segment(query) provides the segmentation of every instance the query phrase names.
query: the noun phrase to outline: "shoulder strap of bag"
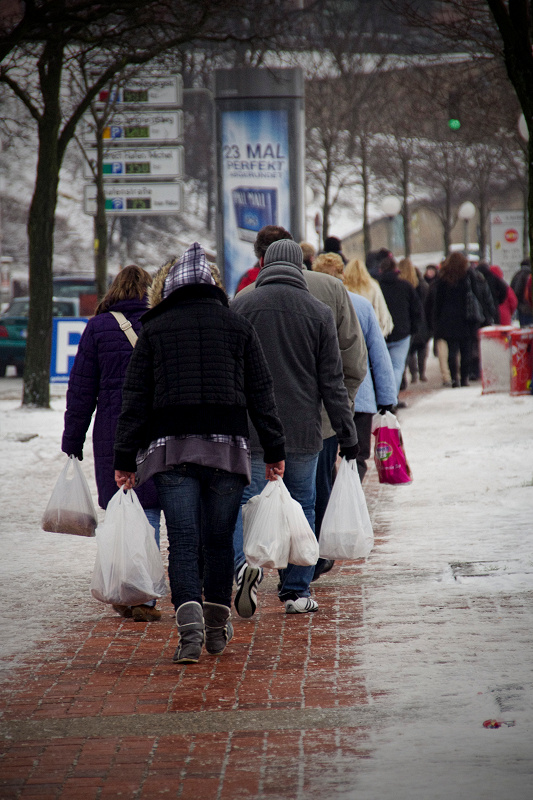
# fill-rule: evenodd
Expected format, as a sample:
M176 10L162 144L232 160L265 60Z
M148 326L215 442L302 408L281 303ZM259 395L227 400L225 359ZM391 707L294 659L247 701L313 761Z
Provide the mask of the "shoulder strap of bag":
M132 325L130 321L120 312L111 311L110 313L113 315L119 324L121 329L125 334L133 347L135 347L138 337L134 330Z

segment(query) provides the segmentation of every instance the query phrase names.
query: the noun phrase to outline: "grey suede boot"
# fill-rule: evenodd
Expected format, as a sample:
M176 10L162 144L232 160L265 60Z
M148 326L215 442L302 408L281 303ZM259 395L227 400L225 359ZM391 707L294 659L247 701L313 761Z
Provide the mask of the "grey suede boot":
M190 601L179 606L176 612L176 620L178 628L178 633L179 643L173 657L173 663L197 663L200 657L205 638L204 621L202 607L198 602Z
M233 635L233 628L230 618L230 608L224 605L208 602L204 602L203 612L204 616L206 637L205 644L207 652L214 655L218 655L222 653Z

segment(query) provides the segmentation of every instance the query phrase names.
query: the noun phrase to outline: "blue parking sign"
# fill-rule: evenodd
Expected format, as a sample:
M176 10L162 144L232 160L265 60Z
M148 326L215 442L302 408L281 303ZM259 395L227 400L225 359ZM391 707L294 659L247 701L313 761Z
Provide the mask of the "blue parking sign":
M88 321L88 317L80 318L53 318L51 363L50 364L50 383L68 383L70 373L82 334Z

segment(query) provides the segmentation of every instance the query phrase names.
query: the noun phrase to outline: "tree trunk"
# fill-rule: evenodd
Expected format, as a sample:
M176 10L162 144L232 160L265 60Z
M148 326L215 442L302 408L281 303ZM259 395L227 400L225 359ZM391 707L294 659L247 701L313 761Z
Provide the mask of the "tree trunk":
M448 186L445 192L445 210L443 222L443 237L444 253L445 257L449 256L451 243L451 195Z
M486 193L483 189L479 194L479 224L478 247L478 253L480 260L485 260L487 247L487 235L488 205Z
M531 117L528 121L529 134L528 149L528 176L529 186L527 212L528 220L528 229L529 257L533 256L533 120ZM532 275L533 273L533 263L532 265Z
M371 228L369 220L369 206L370 184L369 172L367 160L367 154L366 145L362 140L361 145L361 167L363 198L363 234L365 257L372 250L371 235Z
M28 217L30 313L28 319L28 324L22 405L48 408L50 395L49 381L52 325L52 314L53 242L60 163L57 144L61 118L59 98L62 66L62 48L55 50L53 43L47 49L41 76L42 90L45 107L38 125L39 146L35 187Z
M329 169L326 169L324 191L323 214L322 241L323 244L329 235L329 227L330 205L329 199L330 187L330 174Z
M105 194L103 172L104 146L101 131L97 130L97 153L96 176L95 182L97 191L96 196L96 215L94 220L95 274L98 300L102 299L107 291L107 240L108 236L106 215L105 210Z
M526 188L523 192L523 224L522 228L523 248L523 258L528 257L529 253L529 241L528 234L529 228L528 201L528 189Z
M403 221L404 251L404 257L410 257L412 251L411 246L411 218L409 204L409 163L404 161L403 168L403 179L402 183L403 203L403 207L402 211Z

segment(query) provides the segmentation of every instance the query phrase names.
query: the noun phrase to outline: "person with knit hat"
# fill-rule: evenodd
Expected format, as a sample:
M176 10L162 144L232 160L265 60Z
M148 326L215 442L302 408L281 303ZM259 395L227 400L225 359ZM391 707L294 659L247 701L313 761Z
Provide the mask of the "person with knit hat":
M331 309L311 295L303 274L303 255L301 247L291 239L284 238L271 243L261 260L261 269L253 291L244 291L233 300L232 309L252 323L258 335L273 376L276 403L286 436L285 483L293 498L301 504L310 525L314 530L316 488L315 479L319 453L322 448L322 432L321 409L323 403L339 442L341 455L354 460L358 452L357 439L349 397L343 381L343 369L335 322ZM316 568L289 564L280 574L279 597L289 614L317 611L318 605L311 596L310 585ZM252 616L256 607L256 593L249 588L257 585L257 576L245 561L242 543L242 523L237 523L234 540L236 564L241 562L242 576L238 575L238 589L235 599L236 610L242 616ZM258 449L259 443L252 433L252 481L243 494L243 503L261 491L265 484Z
M115 477L118 486L127 489L153 478L165 516L169 543L169 580L180 642L172 660L176 663L197 663L204 645L209 654L220 655L233 635L230 611L233 582L233 532L245 485L251 478L248 414L253 424L258 447L264 454L263 473L266 482L284 474L285 438L275 402L272 377L257 335L250 322L230 309L225 291L217 285L200 244L194 243L181 258L168 262L155 277L150 295L151 308L142 318L142 328L124 379L122 410L115 437ZM199 567L201 547L204 569Z

